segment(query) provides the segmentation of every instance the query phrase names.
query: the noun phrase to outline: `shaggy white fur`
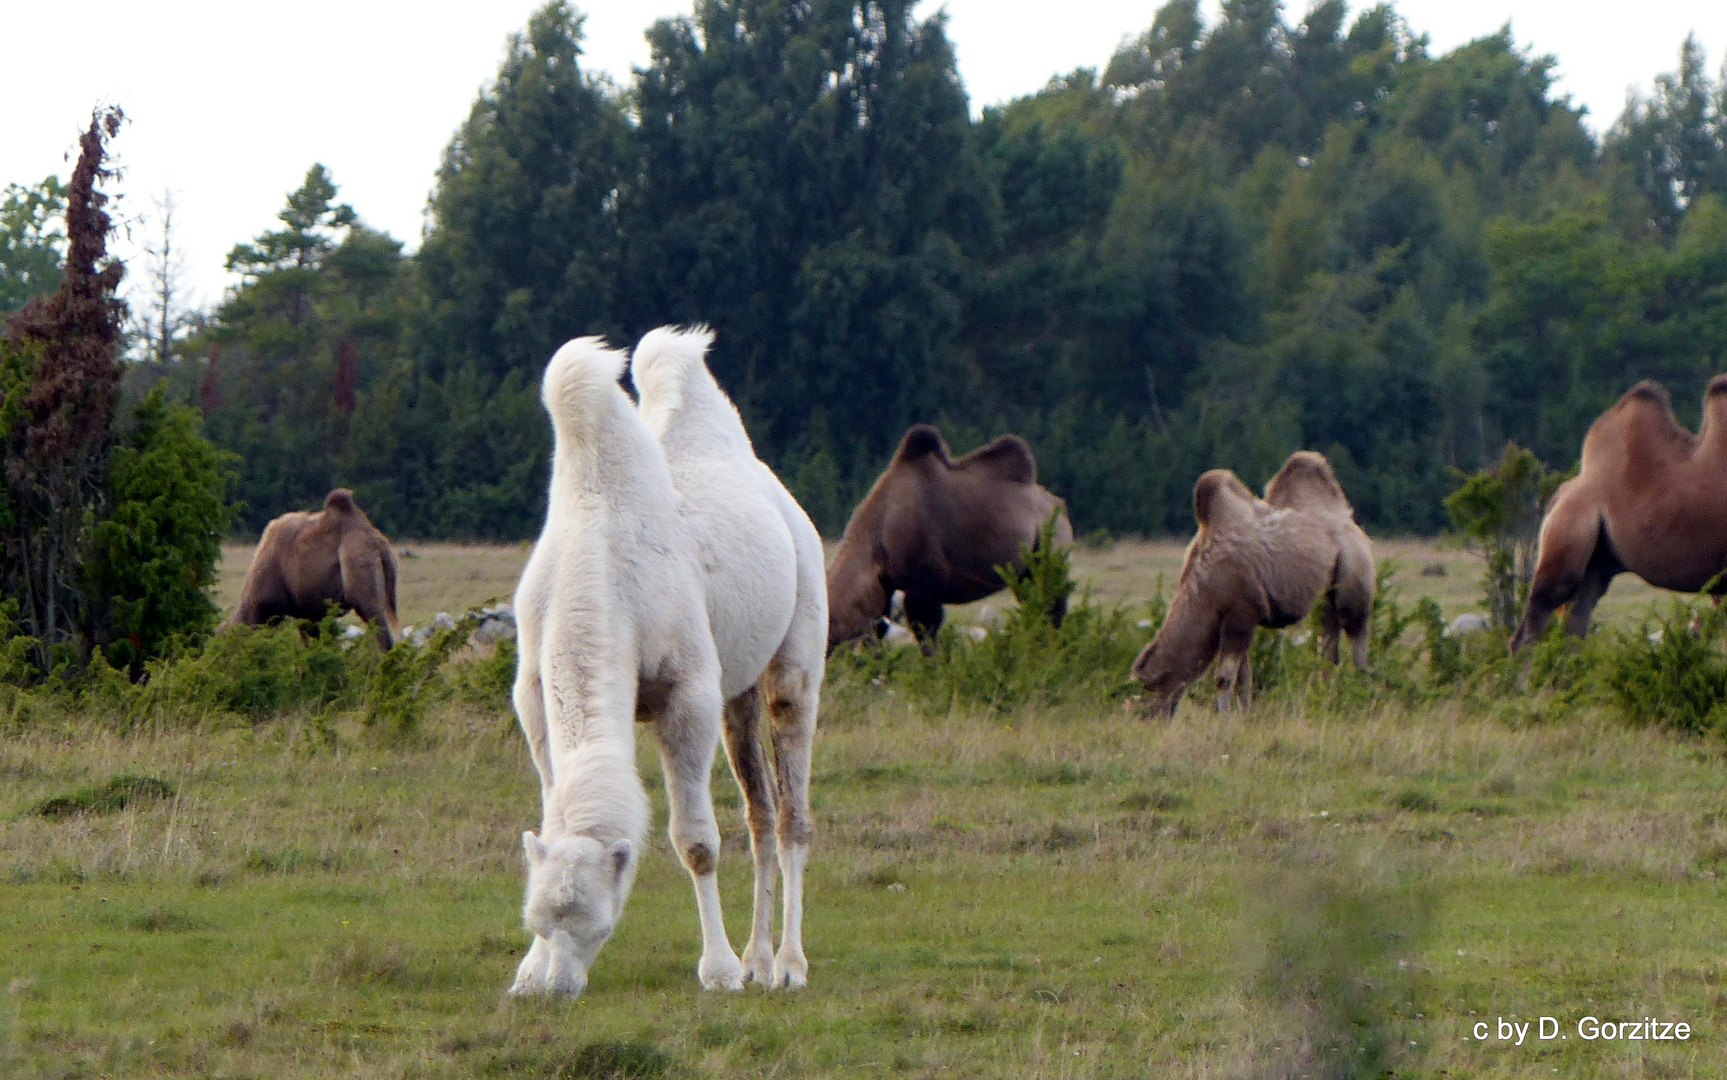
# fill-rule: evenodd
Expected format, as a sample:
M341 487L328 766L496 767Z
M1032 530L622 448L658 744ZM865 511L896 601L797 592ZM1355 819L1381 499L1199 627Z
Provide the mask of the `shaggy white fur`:
M702 562L681 517L665 456L617 381L627 357L593 337L563 345L546 368L542 393L554 425L555 445L547 522L516 592L520 658L513 700L542 782L543 816L540 832L523 834L529 871L524 920L536 939L519 968L511 992L581 993L593 960L614 926L629 893L650 810L635 767L634 728L638 715L652 721L665 763L674 841L689 863L691 852L709 852L705 875L697 874L705 945L699 972L706 987L741 988L741 966L723 936L711 863L719 843L707 782L721 728L720 665L708 623Z
M720 666L727 753L744 797L755 865L755 904L751 935L742 956L743 978L777 987L801 987L808 979L801 936L802 882L812 832L808 802L810 760L826 652L827 610L823 553L819 536L808 517L768 467L757 458L736 409L710 374L704 359L714 334L704 326L686 330L664 327L647 333L635 349L631 367L646 427L658 438L679 496L679 515L700 553L708 617ZM673 838L696 880L705 933L710 905L718 926L718 895L710 892L716 844L691 856L673 818ZM778 953L771 952L775 857L784 886L782 935ZM765 699L773 758L771 770L760 735L759 706ZM668 792L676 780L668 771Z

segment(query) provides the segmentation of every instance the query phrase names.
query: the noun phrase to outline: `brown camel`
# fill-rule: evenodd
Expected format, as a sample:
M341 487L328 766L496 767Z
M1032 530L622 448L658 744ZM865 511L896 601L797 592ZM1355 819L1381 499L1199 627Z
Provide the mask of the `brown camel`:
M1592 611L1618 573L1630 571L1655 587L1688 592L1700 591L1727 568L1727 375L1718 375L1707 385L1701 431L1696 436L1678 424L1665 388L1647 380L1634 386L1592 424L1583 441L1580 473L1556 490L1541 525L1537 561L1525 613L1511 641L1512 652L1540 636L1556 608L1570 604L1565 629L1580 637L1588 632ZM1727 585L1716 584L1715 593L1727 592Z
M1036 545L1042 525L1056 515L1055 543L1069 545L1073 537L1064 502L1036 483L1035 459L1024 440L1009 433L955 461L936 428L919 424L909 429L890 463L852 515L827 574L829 610L828 650L847 640L878 632L895 590L904 590L906 616L927 652L944 617L943 604L978 601L1005 587L996 567L1019 562L1020 549Z
M1302 450L1292 455L1267 485L1264 501L1258 498L1228 469L1206 471L1194 486L1194 507L1199 530L1188 548L1165 622L1133 664L1131 674L1148 689L1153 712L1171 716L1187 687L1217 657L1218 708L1227 711L1233 696L1244 710L1252 703L1249 652L1255 627L1283 628L1304 619L1317 600L1324 599L1321 650L1332 663L1338 662L1340 629L1349 635L1356 667L1364 669L1376 570L1370 540L1356 524L1350 506L1325 457Z
M399 628L396 605L397 559L386 537L373 526L348 489L338 488L328 493L322 511L284 513L265 527L235 611L222 625L259 625L278 617L318 620L324 617L333 601L374 625L380 647L388 651Z

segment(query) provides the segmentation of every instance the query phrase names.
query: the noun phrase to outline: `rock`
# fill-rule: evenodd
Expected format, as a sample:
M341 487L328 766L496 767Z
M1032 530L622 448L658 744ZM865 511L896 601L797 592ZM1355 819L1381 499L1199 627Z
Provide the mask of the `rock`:
M513 609L509 604L500 603L482 608L477 612L479 623L470 640L477 645L490 644L516 635L517 625Z
M909 629L897 622L889 620L882 636L884 643L895 645L916 645L916 637Z
M1479 613L1470 612L1461 614L1451 621L1444 632L1447 637L1457 637L1462 635L1488 631L1491 627L1491 623L1488 617Z
M988 630L982 626L969 626L964 628L964 632L974 641L980 642L988 636Z

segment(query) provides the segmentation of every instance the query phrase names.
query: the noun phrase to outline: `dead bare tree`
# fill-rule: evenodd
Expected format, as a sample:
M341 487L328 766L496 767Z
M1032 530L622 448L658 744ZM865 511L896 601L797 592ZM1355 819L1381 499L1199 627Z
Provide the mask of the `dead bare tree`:
M146 295L142 303L137 304L136 331L141 358L165 365L173 359L173 348L187 327L189 315L182 285L188 270L184 254L176 245L174 218L177 204L172 190L165 190L160 196L152 198L154 212L151 216L150 238L140 246L144 257L144 276L142 284Z

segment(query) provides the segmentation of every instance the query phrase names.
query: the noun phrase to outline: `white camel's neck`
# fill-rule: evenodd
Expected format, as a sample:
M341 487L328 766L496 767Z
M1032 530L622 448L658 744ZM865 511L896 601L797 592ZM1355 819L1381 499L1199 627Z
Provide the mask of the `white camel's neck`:
M555 785L545 803L541 837L548 840L567 835L588 835L605 842L626 838L638 843L646 833L650 808L636 768L633 733L626 728L620 739L613 733L585 741L557 758L554 765Z

